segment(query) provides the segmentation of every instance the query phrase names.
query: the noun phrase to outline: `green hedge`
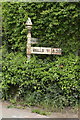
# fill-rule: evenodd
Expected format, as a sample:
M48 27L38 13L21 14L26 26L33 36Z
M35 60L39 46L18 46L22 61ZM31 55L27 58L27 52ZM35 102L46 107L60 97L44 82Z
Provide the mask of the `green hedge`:
M57 2L42 2L40 3L34 2L28 3L30 2L23 3L25 2L4 2L2 11L3 11L3 35L4 35L3 39L4 45L6 42L6 46L8 47L9 52L14 51L20 51L25 53L26 44L27 36L27 31L25 28L25 24L24 24L27 20L28 15L31 19L33 24L32 31L32 37L36 37L40 39L39 44L36 45L39 46L45 47L43 46L50 47L58 47L62 48L64 54L68 54L70 52L74 53L74 52L78 50L80 46L79 37L80 37L79 30L79 2Z
M3 21L3 45L5 45L6 46L9 53L11 52L15 52L20 51L24 53L25 54L26 49L27 33L27 29L25 29L25 22L27 21L28 15L26 10L24 9L23 8L23 4L25 3L17 2L3 2L2 5L2 11L3 15L2 13Z
M36 3L12 2L3 2L2 4L3 10L2 8L3 18L3 79L2 84L3 94L3 98L8 100L13 98L18 99L23 99L26 103L31 105L38 104L47 105L60 107L67 106L73 106L77 104L78 104L79 94L80 81L78 73L79 71L79 57L72 54L78 50L80 45L79 38L80 35L78 30L79 26L79 1L78 3L58 2L44 2L40 3L34 2ZM32 57L30 61L26 61L26 47L27 33L27 29L25 29L25 24L23 24L27 21L28 15L31 19L33 24L32 31L32 37L39 38L40 38L39 44L35 46L58 47L62 48L62 52L63 52L62 56L55 56L39 55L35 58L36 57Z
M59 107L66 106L73 106L77 104L78 104L79 94L80 90L79 89L80 85L79 74L78 74L80 69L79 68L79 57L77 56L75 57L74 55L70 54L69 56L63 57L58 57L56 60L56 61L51 62L49 61L38 59L34 57L29 61L26 61L26 59L21 53L17 54L11 53L7 56L6 54L6 57L3 62L3 80L2 84L3 92L3 98L6 99L16 98L17 99L22 99L27 102L26 103L26 104L30 103L32 105L37 104L41 104L41 101L45 102L46 104L51 104L55 105ZM48 103L46 103L47 101Z

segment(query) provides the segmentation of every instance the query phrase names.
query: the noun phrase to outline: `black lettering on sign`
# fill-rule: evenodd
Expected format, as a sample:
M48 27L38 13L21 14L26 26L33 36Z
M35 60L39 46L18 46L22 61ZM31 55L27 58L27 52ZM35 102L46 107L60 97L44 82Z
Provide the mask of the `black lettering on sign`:
M44 49L42 49L42 52L44 52Z
M47 49L47 52L50 52L50 49Z
M38 49L33 49L33 52L40 52L40 50Z

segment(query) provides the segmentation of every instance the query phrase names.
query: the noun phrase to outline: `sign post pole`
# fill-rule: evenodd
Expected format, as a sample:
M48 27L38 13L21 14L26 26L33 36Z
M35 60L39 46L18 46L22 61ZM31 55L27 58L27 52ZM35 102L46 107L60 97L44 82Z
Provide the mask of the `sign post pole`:
M27 39L27 44L26 48L27 46L26 52L28 60L31 58L31 54L30 56L31 52L31 31L28 30Z
M27 59L30 60L31 56L31 33L32 23L30 18L29 17L26 23L26 27L28 30L27 38L27 42L26 49Z

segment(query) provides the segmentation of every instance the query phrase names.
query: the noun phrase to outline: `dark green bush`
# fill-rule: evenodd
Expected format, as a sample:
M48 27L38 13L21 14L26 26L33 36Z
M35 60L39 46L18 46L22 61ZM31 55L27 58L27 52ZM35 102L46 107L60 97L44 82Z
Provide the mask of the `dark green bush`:
M25 23L27 20L28 16L27 11L23 8L24 4L25 3L13 2L3 2L2 5L2 11L3 15L2 13L3 21L3 46L4 44L7 48L8 52L13 52L20 51L24 53L25 53L26 49L26 46L25 46L27 39L27 29L25 29Z
M80 36L78 28L79 28L79 3L55 2L45 3L47 2L40 3L36 3L8 2L4 2L2 3L3 21L3 73L2 90L3 94L3 98L8 100L9 99L15 98L16 100L23 99L28 104L32 105L37 104L41 104L45 103L46 105L53 106L61 107L66 106L73 106L77 104L78 104L79 95L80 91L79 89L80 85L79 72L79 62L80 58L79 57L69 53L75 53L79 48L80 44L79 40L79 36ZM40 38L39 44L35 46L58 47L62 48L62 51L64 56L59 57L51 56L51 58L47 55L39 55L35 58L34 56L30 61L27 61L25 53L26 53L26 48L27 30L24 23L27 21L28 16L30 17L33 23L32 32L32 37L39 38ZM46 60L44 59L47 58Z
M2 5L3 5L2 9L3 15L3 43L6 44L7 47L9 52L14 51L21 51L25 53L26 44L27 36L27 31L25 28L25 24L24 24L27 20L28 15L31 19L33 24L32 29L32 37L39 38L40 40L37 46L40 46L45 47L43 46L50 47L58 47L62 48L63 52L65 55L69 53L70 52L76 52L80 47L79 36L80 38L79 29L79 2L74 3L68 2L49 2L33 3L25 2L27 3L21 2L3 2Z
M80 85L79 74L78 74L80 69L79 68L79 57L71 54L69 56L63 57L58 57L56 61L52 62L46 61L45 60L43 61L34 57L29 61L26 60L26 56L25 58L21 53L15 53L17 54L11 53L5 56L7 57L3 60L3 80L2 84L3 92L3 98L5 99L9 99L13 98L22 99L28 103L30 103L30 105L39 104L41 103L41 101L49 102L45 104L53 104L59 107L64 106L73 106L76 104L78 104L79 94L80 90L79 89Z

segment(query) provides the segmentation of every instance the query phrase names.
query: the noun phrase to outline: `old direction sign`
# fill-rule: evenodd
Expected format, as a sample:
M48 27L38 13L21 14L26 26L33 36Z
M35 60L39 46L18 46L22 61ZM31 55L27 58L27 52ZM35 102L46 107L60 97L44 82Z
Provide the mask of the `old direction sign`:
M51 54L51 48L41 47L31 47L31 53L34 54Z
M38 43L38 39L36 38L31 38L31 44L37 44Z
M31 53L34 54L55 54L60 55L61 53L61 48L54 48L42 47L31 47Z

